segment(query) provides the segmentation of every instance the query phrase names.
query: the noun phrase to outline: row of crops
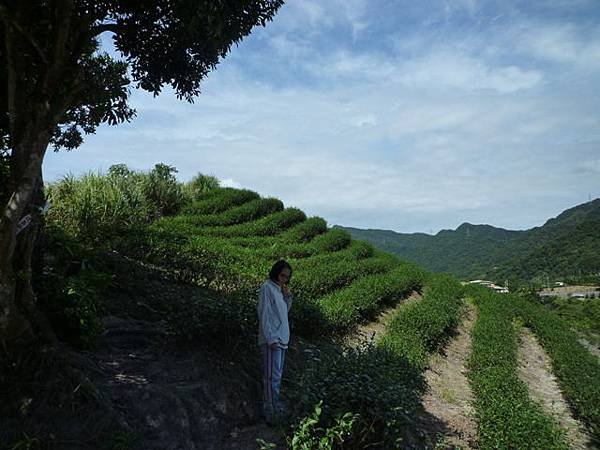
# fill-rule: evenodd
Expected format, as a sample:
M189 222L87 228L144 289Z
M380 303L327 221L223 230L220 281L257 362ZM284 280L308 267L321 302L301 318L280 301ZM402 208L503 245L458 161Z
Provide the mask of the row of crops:
M577 417L586 425L592 439L600 444L600 365L597 358L587 351L579 342L576 334L558 317L538 303L516 295L496 294L485 288L469 287L469 293L478 309L478 318L472 333L472 351L469 361L469 379L475 395L475 407L478 425L478 439L481 448L519 448L564 449L569 448L565 434L554 418L549 416L540 405L530 399L528 388L518 377L517 362L519 324L522 323L533 331L552 361L552 369L558 380L562 392Z
M145 260L168 268L179 278L229 294L236 300L247 313L246 321L253 321L252 304L258 286L266 276L273 262L280 258L288 259L295 271L290 286L295 296L295 305L292 311L292 323L304 335L342 333L364 320L369 319L384 306L422 287L426 273L417 267L377 250L368 243L352 240L348 233L339 229L328 229L325 221L319 217L307 218L303 212L295 208L285 208L281 201L271 198L261 198L252 191L229 188L221 188L206 193L200 199L185 207L180 215L158 219L129 243L131 252L136 252ZM182 330L191 328L180 323Z
M295 332L307 336L346 333L361 322L373 319L380 310L415 291L423 291L422 299L403 305L388 324L384 335L377 345L352 352L344 352L306 367L297 381L297 404L304 416L311 415L311 406L321 401L319 426L307 435L321 437L349 411L353 418L340 442L347 448L396 448L405 444L407 429L414 428L413 417L419 406L424 387L423 376L430 354L440 348L456 328L460 317L465 293L462 286L449 277L431 275L416 266L376 250L369 244L354 240L343 230L329 229L322 218L308 218L297 208L287 208L277 199L261 198L253 191L224 188L208 192L177 216L163 218L155 222L126 244L143 259L170 269L177 277L229 294L217 303L190 299L172 315L173 329L181 335L198 338L210 332L227 339L250 336L256 329L255 292L276 259L286 258L295 270L290 284L296 298L291 318ZM539 305L513 295L501 296L488 290L469 287L468 294L477 306L478 318L472 335L473 346L468 365L469 380L474 392L480 448L530 448L559 449L568 448L564 432L530 397L528 390L517 375L518 320L532 329L552 359L553 369L571 406L596 439L600 438L600 368L597 360L578 343L577 338L562 321Z

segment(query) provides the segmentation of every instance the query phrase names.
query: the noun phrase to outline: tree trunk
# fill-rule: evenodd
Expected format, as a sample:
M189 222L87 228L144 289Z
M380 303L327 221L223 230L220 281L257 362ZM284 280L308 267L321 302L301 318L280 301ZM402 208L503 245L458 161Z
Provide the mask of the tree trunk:
M21 341L31 341L39 332L46 339L54 340L54 335L44 319L37 311L35 303L35 295L32 285L32 256L40 219L39 209L43 200L43 183L41 173L42 162L49 138L44 139L47 133L39 132L37 140L21 143L17 146L22 154L29 155L29 160L21 175L17 177L16 188L4 210L0 223L0 340L9 348ZM19 230L19 221L28 214L31 218L31 223L26 227Z
M7 79L7 99L10 142L11 196L4 208L0 220L0 343L10 344L22 340L30 340L39 335L46 340L57 341L45 318L37 311L35 294L32 284L32 256L40 222L40 208L43 202L42 162L54 130L69 106L68 99L54 96L59 89L74 80L68 62L76 62L77 58L70 59L70 32L77 33L70 28L74 9L73 0L61 0L51 7L59 14L52 15L45 41L35 41L35 31L26 20L19 22L29 14L25 3L18 2L9 8L0 3L0 18L3 22ZM19 222L28 217L32 220L25 228L19 226Z

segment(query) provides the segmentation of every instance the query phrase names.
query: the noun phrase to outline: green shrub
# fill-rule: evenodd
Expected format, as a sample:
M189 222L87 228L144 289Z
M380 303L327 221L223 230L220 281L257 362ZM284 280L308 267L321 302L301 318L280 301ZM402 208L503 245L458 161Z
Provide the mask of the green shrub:
M307 219L305 215L302 211L295 208L287 208L285 210L274 212L251 222L241 223L226 227L221 227L205 228L201 230L202 234L209 236L231 237L252 236L273 236L281 233L292 226Z
M352 240L347 247L331 252L316 254L307 258L292 261L297 270L306 270L316 266L322 266L339 262L363 259L374 256L375 250L372 245L364 241Z
M345 288L335 291L319 300L318 304L329 325L328 329L332 331L345 331L350 327L365 319L372 319L377 311L383 306L406 296L414 291L422 289L423 279L423 271L412 264L403 264L388 273L364 276Z
M243 190L231 188L219 188L200 195L197 200L182 210L182 213L188 215L212 215L221 213L232 208L249 202L253 200L257 200L261 197L257 193L249 190Z
M347 438L351 436L357 422L359 418L359 414L346 413L334 419L334 423L330 426L319 426L321 422L322 404L321 400L314 408L313 413L303 419L295 428L292 436L288 441L289 448L293 450L311 450L315 449L330 450L342 448L346 447L347 442Z
M101 328L100 305L100 295L110 281L110 275L90 269L83 269L77 274L64 278L56 277L52 280L45 280L44 286L51 291L44 294L42 308L47 313L53 328L60 339L79 348L91 348L94 344Z
M292 243L302 243L310 241L317 236L327 232L327 225L325 220L319 217L311 217L286 231L281 237L282 240Z
M342 229L329 229L327 232L317 235L311 242L317 253L336 251L346 247L351 243L351 235Z
M410 366L405 360L386 349L372 346L368 346L355 349L347 349L331 354L323 354L315 349L313 356L296 375L291 381L290 392L298 417L314 417L314 407L322 402L319 424L322 430L334 427L341 417L349 413L354 417L353 426L344 437L343 446L333 448L355 449L372 448L402 448L401 439L404 430L412 425L412 418L420 404L419 398L425 387L422 374ZM307 440L312 437L318 440L325 432L316 430L308 434Z
M178 216L176 219L181 222L192 224L199 227L224 227L251 221L258 219L272 213L283 210L283 204L280 200L272 198L263 199L259 198L216 214L208 215L192 215ZM206 233L206 230L198 231L200 233Z
M290 284L291 288L295 294L305 300L318 298L335 290L349 285L353 280L366 275L381 273L388 271L398 264L398 260L392 257L382 257L378 256L359 260L344 260L320 264L303 266L301 271L295 271Z
M186 198L182 191L181 185L177 180L174 175L178 170L174 167L159 162L148 174L142 174L141 188L145 196L153 207L153 213L155 217L176 214L186 202Z
M422 299L419 301L407 304L391 319L386 329L386 334L382 340L382 345L390 348L398 354L404 356L415 366L423 366L427 364L427 354L436 349L446 340L450 332L455 329L458 321L462 304L462 286L455 280L446 276L436 276L429 280Z

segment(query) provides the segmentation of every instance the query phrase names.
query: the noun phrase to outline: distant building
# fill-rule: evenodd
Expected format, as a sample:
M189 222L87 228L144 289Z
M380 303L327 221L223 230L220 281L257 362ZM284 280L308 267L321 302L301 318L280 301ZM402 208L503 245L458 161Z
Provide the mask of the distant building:
M509 289L505 286L501 286L497 285L490 281L484 280L473 280L466 283L469 284L476 284L484 286L489 288L493 290L498 293L509 293Z

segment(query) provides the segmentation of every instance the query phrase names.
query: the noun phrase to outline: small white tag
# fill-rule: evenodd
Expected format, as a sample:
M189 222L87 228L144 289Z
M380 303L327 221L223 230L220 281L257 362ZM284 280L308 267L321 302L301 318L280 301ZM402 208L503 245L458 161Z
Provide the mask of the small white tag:
M31 215L32 214L28 214L25 216L18 222L17 227L16 233L17 235L30 224L32 220Z

